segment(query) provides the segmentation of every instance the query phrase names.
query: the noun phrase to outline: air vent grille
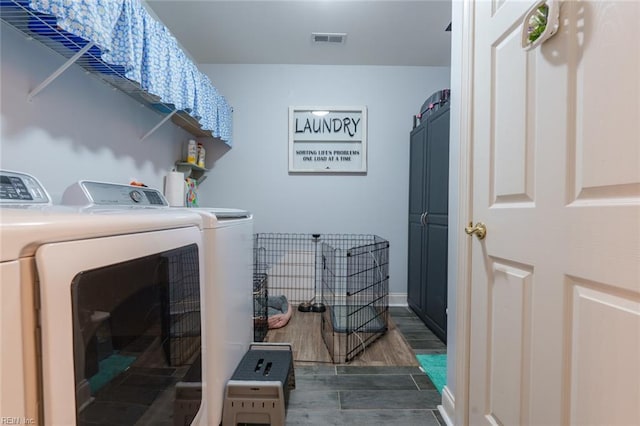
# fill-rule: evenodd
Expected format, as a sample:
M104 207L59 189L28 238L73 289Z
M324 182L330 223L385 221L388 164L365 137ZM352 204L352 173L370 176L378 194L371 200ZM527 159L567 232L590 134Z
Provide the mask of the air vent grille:
M329 43L334 44L345 44L347 33L312 33L312 42L319 44Z

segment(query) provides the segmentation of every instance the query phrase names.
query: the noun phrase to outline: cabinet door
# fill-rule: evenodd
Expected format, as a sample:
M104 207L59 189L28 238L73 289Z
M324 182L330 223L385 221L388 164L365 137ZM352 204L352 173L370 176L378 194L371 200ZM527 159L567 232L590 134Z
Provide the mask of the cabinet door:
M427 324L437 336L446 342L447 278L448 192L449 172L449 108L445 107L432 115L427 122L426 165L426 192L425 196L426 212L424 232L426 240L425 248L426 252L425 257L426 269L424 279L425 285L423 297L423 305Z
M420 125L411 132L410 143L409 217L408 240L408 283L407 294L409 305L416 311L422 311L423 289L423 235L423 228L421 219L425 204L425 193L424 189L426 178L425 170L426 138L427 133L425 125Z

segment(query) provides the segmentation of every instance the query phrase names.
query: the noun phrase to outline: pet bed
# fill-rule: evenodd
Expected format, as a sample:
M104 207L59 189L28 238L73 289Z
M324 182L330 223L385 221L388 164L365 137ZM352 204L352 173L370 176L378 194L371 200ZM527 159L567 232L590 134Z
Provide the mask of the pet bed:
M354 331L368 333L377 333L386 331L386 326L384 320L375 309L371 306L343 305L336 305L331 307L331 320L334 332L343 333L350 333Z
M287 324L291 317L292 313L291 305L288 303L287 298L283 295L278 296L269 296L266 301L267 308L268 324L269 329L274 329L283 327ZM264 300L258 299L253 302L260 305L257 307L264 307Z

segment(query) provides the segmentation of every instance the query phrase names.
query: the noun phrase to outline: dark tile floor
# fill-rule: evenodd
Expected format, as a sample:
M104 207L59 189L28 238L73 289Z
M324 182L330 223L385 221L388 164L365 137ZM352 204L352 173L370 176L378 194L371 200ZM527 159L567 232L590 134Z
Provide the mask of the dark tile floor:
M431 381L418 367L374 367L321 365L323 366L299 366L295 368L296 388L291 391L286 418L286 425L388 425L392 424L406 426L428 425L437 426L445 424L437 410L437 405L441 404L441 397ZM391 307L390 312L392 318L416 354L431 353L446 353L446 347L424 324L411 310L405 307Z

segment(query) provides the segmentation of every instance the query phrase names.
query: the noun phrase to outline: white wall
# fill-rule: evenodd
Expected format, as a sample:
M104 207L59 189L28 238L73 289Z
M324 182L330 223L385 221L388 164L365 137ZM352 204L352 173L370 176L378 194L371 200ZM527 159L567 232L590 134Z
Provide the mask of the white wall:
M255 213L255 232L324 233L355 233L376 234L390 240L390 292L403 294L406 303L409 136L413 118L428 95L439 89L449 87L449 68L356 66L250 65L201 65L200 69L208 75L234 108L234 147L229 151L219 149L220 145L207 145L211 157L207 163L212 169L201 189L202 204L245 208ZM368 173L364 175L288 175L288 106L366 106L368 111Z
M79 179L90 179L126 183L133 177L151 186L162 189L164 175L181 155L183 146L190 135L168 122L143 142L138 139L163 119L159 114L141 106L126 95L113 89L74 65L54 81L31 101L27 101L27 94L61 65L65 59L34 41L27 41L25 37L3 23L1 36L0 77L1 88L0 121L0 168L28 172L38 177L51 194L55 202L59 201L65 188Z

